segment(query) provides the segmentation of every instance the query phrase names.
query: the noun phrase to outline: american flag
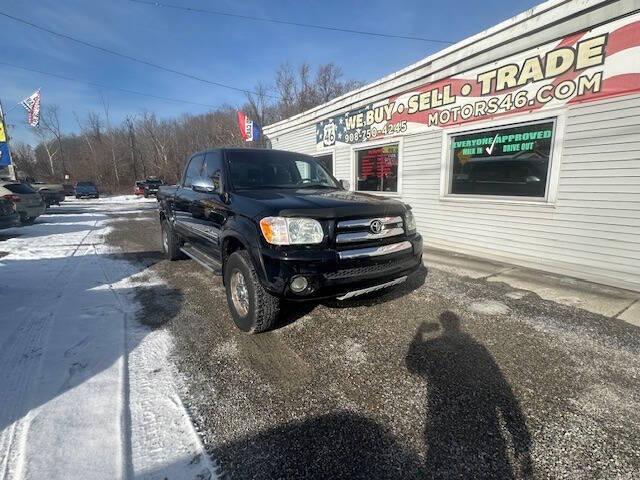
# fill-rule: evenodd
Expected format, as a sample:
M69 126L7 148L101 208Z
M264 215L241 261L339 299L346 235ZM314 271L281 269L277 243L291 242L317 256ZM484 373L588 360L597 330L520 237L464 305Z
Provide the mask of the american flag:
M31 95L23 100L21 103L28 113L28 121L29 125L36 128L39 124L40 109L41 99L40 90L37 90Z

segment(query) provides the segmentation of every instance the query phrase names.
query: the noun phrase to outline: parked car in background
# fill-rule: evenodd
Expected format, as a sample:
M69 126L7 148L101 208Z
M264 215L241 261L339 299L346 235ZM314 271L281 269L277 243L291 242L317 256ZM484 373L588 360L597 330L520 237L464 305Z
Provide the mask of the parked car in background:
M134 195L140 196L144 195L144 181L136 181L134 185Z
M97 186L93 182L88 181L84 182L77 182L75 188L75 193L76 199L85 198L99 198L99 192Z
M74 196L75 194L75 189L73 185L71 184L63 184L63 189L65 196Z
M24 183L5 181L0 181L0 197L1 197L14 203L22 224L32 224L38 216L42 215L46 210L46 204L40 193L35 190L29 185Z
M40 193L45 202L47 207L54 205L58 205L65 200L65 196L64 189L62 184L54 184L37 181L30 179L26 179L24 183L28 184L30 186L35 190Z
M145 198L152 196L156 196L158 192L160 186L164 185L164 181L155 177L149 177L144 181L143 186L143 194Z
M548 156L543 156L533 152L521 152L513 156L485 157L472 158L465 163L459 172L454 172L452 183L452 194L471 194L494 195L498 194L516 196L544 197L547 180Z
M20 217L16 210L14 202L5 198L0 198L0 229L4 229L9 228L20 225Z

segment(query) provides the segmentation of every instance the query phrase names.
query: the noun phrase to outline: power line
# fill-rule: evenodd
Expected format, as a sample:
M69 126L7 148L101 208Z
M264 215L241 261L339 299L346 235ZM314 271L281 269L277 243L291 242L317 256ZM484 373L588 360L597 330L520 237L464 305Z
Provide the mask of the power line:
M48 33L52 35L72 41L81 45L88 47L119 57L164 71L179 75L191 79L212 85L244 93L258 95L253 91L240 88L207 79L191 74L179 71L172 68L141 59L94 44L76 38L69 35L58 32L0 11L0 16L2 16L31 27ZM280 98L272 95L263 94L269 97L278 99Z
M206 104L168 97L161 96L112 86L106 85L99 83L74 78L58 74L43 71L29 68L5 62L0 62L0 66L5 66L43 75L49 76L67 81L76 82L110 90L118 91L130 94L153 98L162 100L211 108L216 108L215 105Z
M147 0L128 0L136 3L185 11L237 18L249 20L273 23L308 28L341 32L361 35L419 41L452 45L454 42L446 40L384 33L342 28L324 25L312 24L289 21L264 17L259 17L205 9L163 3Z

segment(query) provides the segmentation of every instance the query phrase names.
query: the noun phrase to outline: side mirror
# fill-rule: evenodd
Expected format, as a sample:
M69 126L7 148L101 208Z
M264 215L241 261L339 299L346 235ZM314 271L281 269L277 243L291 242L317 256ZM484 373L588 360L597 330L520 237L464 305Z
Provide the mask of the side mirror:
M345 180L340 180L340 183L343 189L348 190L350 190L350 185L349 181Z
M193 184L195 185L192 185L192 190L199 193L210 193L208 194L215 193L217 191L213 186L197 185Z

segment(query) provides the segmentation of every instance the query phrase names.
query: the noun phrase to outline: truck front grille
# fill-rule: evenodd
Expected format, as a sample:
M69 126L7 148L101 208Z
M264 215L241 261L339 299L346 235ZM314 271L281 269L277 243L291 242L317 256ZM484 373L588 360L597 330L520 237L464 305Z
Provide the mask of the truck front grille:
M337 228L336 243L339 245L363 243L372 244L377 244L388 238L399 236L405 233L402 216L392 216L390 217L380 217L366 218L338 221Z

